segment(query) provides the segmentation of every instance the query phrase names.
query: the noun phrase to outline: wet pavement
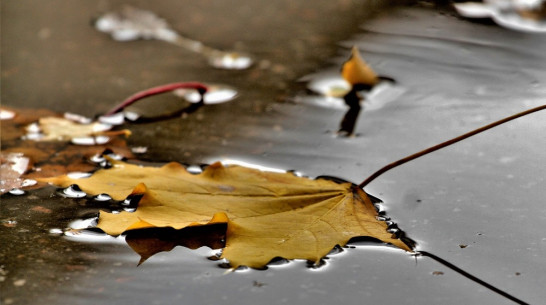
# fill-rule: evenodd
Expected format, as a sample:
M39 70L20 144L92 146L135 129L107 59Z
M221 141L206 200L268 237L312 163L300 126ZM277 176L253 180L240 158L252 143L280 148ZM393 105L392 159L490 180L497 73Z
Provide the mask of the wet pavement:
M303 1L239 1L235 4L218 1L125 1L68 2L2 1L2 105L74 112L91 116L102 113L132 93L157 85L177 81L198 81L231 85L239 91L239 97L230 103L206 106L183 118L124 126L134 131L128 145L149 147L138 159L153 162L209 163L216 160L233 159L289 170L293 169L310 176L331 175L358 183L385 164L498 119L544 103L546 74L546 36L507 30L487 22L474 22L457 17L453 10L425 5L395 8L373 2L315 1L313 8ZM63 236L57 234L75 220L92 218L101 206L96 202L62 197L51 187L20 196L3 195L0 207L0 299L3 304L86 304L105 303L128 304L217 304L320 304L324 303L371 304L508 304L512 302L426 257L416 258L402 251L365 244L332 256L325 267L313 270L300 261L262 271L251 270L228 274L207 258L210 249L193 250L180 247L158 254L137 268L139 257L122 240L86 234ZM546 222L544 200L546 143L543 131L544 113L537 113L499 127L391 171L367 186L366 191L382 199L389 215L408 236L418 241L418 249L436 254L494 286L530 304L542 304L544 297L546 236L540 229ZM248 71L215 70L196 54L160 41L117 42L91 28L89 20L126 3L154 11L184 35L221 49L234 49L254 55L258 63ZM354 44L378 74L395 78L396 84L386 89L386 98L369 99L358 119L355 137L339 138L335 134L345 110L327 103L312 104L320 98L305 90L298 78L318 72L334 75ZM179 102L167 95L141 102L135 109L153 115Z

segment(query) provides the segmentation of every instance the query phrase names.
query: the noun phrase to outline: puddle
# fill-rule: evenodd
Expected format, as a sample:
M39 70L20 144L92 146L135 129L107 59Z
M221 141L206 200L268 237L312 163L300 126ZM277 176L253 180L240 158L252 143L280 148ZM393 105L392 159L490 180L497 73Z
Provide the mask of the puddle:
M114 44L92 31L85 33L65 23L82 24L82 13L108 10L88 1L65 6L61 19L55 6L7 3L5 39L10 41L2 61L3 103L21 103L61 110L93 109L101 113L113 106L113 101L142 88L178 80L198 80L235 86L239 93L237 102L201 108L198 116L137 126L130 140L134 147L149 147L139 158L149 161L179 161L194 164L206 163L210 156L224 156L274 168L295 168L311 176L326 174L357 182L383 165L491 121L539 103L543 96L544 38L457 18L454 13L416 7L390 11L366 21L365 32L349 44L360 41L365 57L380 74L393 76L397 83L365 101L354 132L361 136L345 141L327 135L337 128L346 106L327 106L339 96L324 97L324 106L308 107L314 100L295 104L273 102L288 96L286 79L296 79L321 65L334 54L323 51L347 31L356 31L356 27L336 28L362 9L344 9L345 2L326 2L312 7L296 1L280 13L255 8L255 2L244 3L241 13L261 11L260 18L245 19L255 31L244 32L244 47L272 62L271 69L250 69L237 72L215 70L154 44ZM416 259L396 250L364 244L330 257L325 269L307 270L305 260L270 266L266 272L252 270L227 274L205 257L215 253L205 247L195 250L179 247L157 254L137 268L139 257L123 240L92 236L97 242L77 242L78 236L58 237L73 219L86 219L82 214L110 208L123 209L103 194L93 198L63 198L50 189L24 196L2 196L1 213L2 239L2 302L15 304L122 303L260 304L264 299L273 304L359 303L364 299L373 304L473 304L477 302L496 304L504 300L431 260ZM542 302L544 236L528 233L522 223L544 224L543 189L543 135L535 129L544 121L539 113L395 170L368 186L370 192L386 200L382 208L422 247L533 304ZM202 4L167 2L153 5L179 28L185 23L202 24L209 18L205 11L192 12L192 18L183 18L181 6ZM205 25L196 29L205 41L223 41L217 45L231 46L231 25L222 24L210 32ZM45 31L28 20L40 15ZM227 8L208 7L217 13L219 23ZM417 206L406 201L416 196L424 200ZM197 174L203 170L199 164L187 167ZM49 39L36 39L38 33L50 33ZM315 36L308 33L311 24L316 25ZM513 162L501 162L504 156L515 158ZM284 5L277 2L268 4L269 8ZM316 7L321 7L329 13L323 15ZM31 209L39 203L45 209Z

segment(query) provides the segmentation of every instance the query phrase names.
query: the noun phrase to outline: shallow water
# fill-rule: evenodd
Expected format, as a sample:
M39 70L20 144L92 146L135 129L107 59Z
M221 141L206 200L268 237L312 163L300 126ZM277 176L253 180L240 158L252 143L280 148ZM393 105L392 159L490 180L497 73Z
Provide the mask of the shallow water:
M2 103L13 106L45 107L60 111L82 112L84 108L99 113L136 91L163 83L181 80L196 80L226 84L238 89L239 97L228 103L207 106L184 118L129 126L134 133L129 145L149 147L139 158L155 162L177 161L196 165L222 159L238 160L279 169L293 169L311 177L328 174L358 183L377 169L390 162L503 117L544 103L546 72L546 37L509 31L490 24L476 23L457 18L452 11L420 7L387 9L370 20L363 18L365 8L339 1L337 8L325 1L322 7L307 8L304 2L280 2L276 4L248 4L240 12L229 11L229 16L244 16L261 33L241 30L250 26L227 20L224 27L206 28L206 19L219 16L225 5L191 4L190 18L177 18L173 6L183 6L167 0L154 9L181 30L197 24L195 35L220 48L231 48L235 44L266 61L247 72L211 70L205 62L175 48L147 41L119 45L87 26L89 18L116 5L108 1L64 5L64 20L48 6L36 7L25 1L3 5L3 32ZM360 304L505 304L512 303L428 258L415 258L402 251L384 247L362 246L331 256L324 268L310 269L300 260L263 271L250 270L228 274L207 258L212 251L205 248L195 251L180 247L156 255L137 268L139 257L120 239L91 236L62 237L57 233L75 220L91 218L109 203L64 197L49 188L21 196L3 195L0 209L2 302L6 304L186 303L191 304L314 304L333 303ZM544 200L544 113L535 113L390 171L365 189L384 201L383 207L402 230L419 243L419 249L432 252L493 285L532 304L539 304L544 297L546 235L535 229L546 223ZM336 69L356 43L367 61L378 73L396 79L394 90L403 94L375 108L365 106L356 125L356 138L341 138L334 136L345 110L300 103L297 97L309 97L296 80L320 67L325 71ZM158 103L173 103L167 96L153 100ZM36 23L24 23L32 16L39 16ZM65 29L64 23L81 25L81 31L75 26ZM323 23L327 17L340 22ZM139 104L140 109L159 107ZM149 9L147 2L134 2Z

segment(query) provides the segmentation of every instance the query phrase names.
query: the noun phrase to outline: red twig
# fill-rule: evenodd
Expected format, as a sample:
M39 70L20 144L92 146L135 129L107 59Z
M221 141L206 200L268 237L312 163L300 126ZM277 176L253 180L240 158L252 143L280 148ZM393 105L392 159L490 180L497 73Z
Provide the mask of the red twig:
M546 109L546 105L542 105L519 113L505 118L482 127L452 139L436 145L422 151L416 153L394 162L380 169L363 181L358 187L363 188L368 184L382 174L393 168L420 157L432 152L448 146L463 140L477 134L502 124L520 117L542 110Z
M159 86L147 89L139 92L131 96L126 99L121 103L107 112L104 116L109 116L121 111L125 108L139 100L147 97L171 91L178 89L194 89L198 91L202 96L206 93L208 89L205 85L198 82L178 82Z

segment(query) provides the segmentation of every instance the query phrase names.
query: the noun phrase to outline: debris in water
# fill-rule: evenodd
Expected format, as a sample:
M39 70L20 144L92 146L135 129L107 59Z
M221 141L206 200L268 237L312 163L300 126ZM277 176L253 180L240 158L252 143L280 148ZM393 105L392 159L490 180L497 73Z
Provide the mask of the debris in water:
M237 52L218 50L205 45L202 42L182 36L174 30L170 28L169 24L163 19L159 17L152 12L125 5L120 11L109 12L98 18L95 23L95 28L99 31L110 34L113 39L117 41L130 41L140 39L153 39L165 41L182 47L190 51L204 55L208 59L208 63L214 67L222 69L241 70L249 68L253 63L253 59L248 55Z
M31 180L27 181L20 177L30 168L31 164L30 159L22 153L6 153L2 152L0 155L0 194L3 194L9 192L14 195L18 195L22 192L21 188L32 185Z
M503 27L513 30L527 32L542 33L546 33L546 0L485 0L482 2L465 2L453 4L458 13L462 16L468 18L491 18L494 22Z

